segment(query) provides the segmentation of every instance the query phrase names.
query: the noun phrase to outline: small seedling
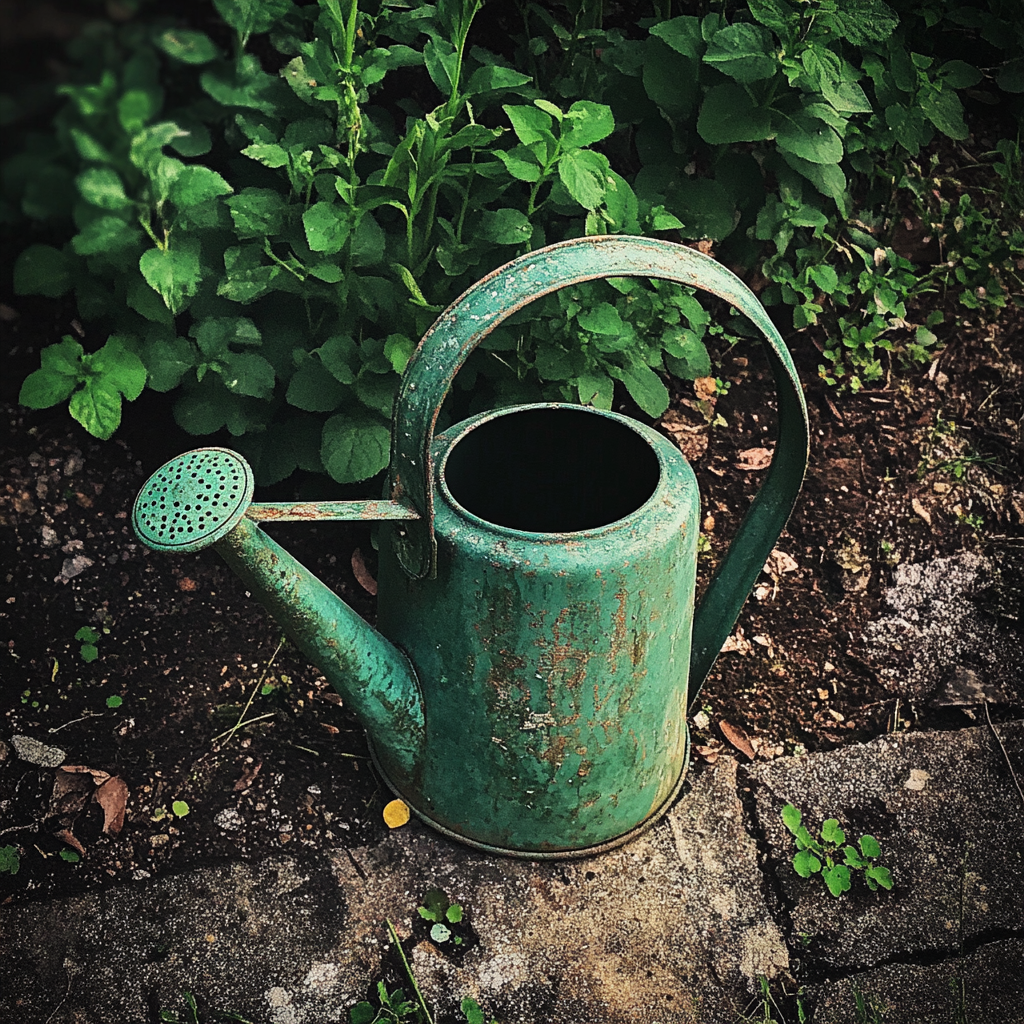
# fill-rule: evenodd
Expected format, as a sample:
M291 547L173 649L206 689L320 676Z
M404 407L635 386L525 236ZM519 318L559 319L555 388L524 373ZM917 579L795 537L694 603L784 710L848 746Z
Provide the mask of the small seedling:
M0 874L5 873L16 874L20 867L20 859L18 848L11 845L0 847Z
M880 887L891 890L893 883L889 870L875 862L882 852L876 839L870 835L862 835L855 846L846 843L846 835L835 818L825 819L817 838L801 823L803 814L794 806L788 803L781 812L782 820L795 839L797 851L792 860L793 868L800 877L808 878L813 874L820 873L832 895L837 897L851 888L852 871L862 870L869 889L874 892Z
M105 702L107 707L111 709L115 709L121 706L123 699L117 695L112 695L107 697Z
M81 641L80 656L84 662L89 663L95 661L98 657L98 649L96 645L101 636L101 634L89 626L84 626L77 631L75 635L76 640Z
M177 800L172 803L172 811L176 817L181 818L189 814L190 812L190 808L186 801Z
M62 850L60 853L60 858L69 863L76 863L80 861L80 857L78 853L68 850Z
M454 935L448 924L461 924L463 917L462 905L450 903L444 892L439 889L432 889L425 895L422 906L417 908L419 914L423 919L433 923L429 933L433 942L442 943L452 940L455 945L462 945L463 939L460 935Z

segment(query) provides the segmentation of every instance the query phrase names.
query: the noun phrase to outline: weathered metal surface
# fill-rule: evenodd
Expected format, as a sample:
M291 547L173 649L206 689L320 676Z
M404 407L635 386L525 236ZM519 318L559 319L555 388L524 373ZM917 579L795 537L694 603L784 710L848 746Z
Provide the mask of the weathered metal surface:
M659 240L628 236L595 236L558 243L517 258L473 285L444 312L425 335L407 367L395 409L390 476L391 498L411 504L423 515L420 522L410 524L395 542L399 561L410 577L419 578L436 572L436 546L434 537L431 444L437 414L459 368L478 343L509 315L543 295L582 281L615 276L640 276L672 280L712 292L745 314L763 334L777 390L779 441L765 481L696 613L690 675L694 695L711 667L796 501L808 459L809 429L803 395L790 354L763 307L741 279L708 256L684 246Z
M696 562L698 491L691 468L666 438L628 418L573 406L552 406L582 417L603 417L638 435L657 457L658 476L653 495L630 515L601 528L563 534L537 534L493 525L465 512L444 485L435 510L439 568L436 577L413 581L398 565L393 544L394 525L382 526L378 625L415 663L424 693L426 739L417 774L407 779L384 770L390 785L427 821L477 846L522 856L592 852L657 816L676 791L686 766L686 686ZM434 453L442 472L448 452L478 426L497 417L522 415L521 408L478 416L437 437Z
M757 299L727 270L692 249L653 240L616 236L567 242L521 257L468 290L430 329L411 361L395 409L389 501L251 506L252 476L241 457L220 448L192 453L161 469L141 492L133 518L141 540L160 550L195 550L212 544L361 717L387 783L431 825L485 849L525 856L572 856L592 853L628 838L656 818L678 791L687 763L686 707L712 664L795 501L807 461L807 411L789 354ZM779 442L768 474L699 609L693 608L699 504L693 470L668 439L625 417L576 406L532 406L481 415L433 438L435 419L452 379L471 349L506 316L538 296L581 280L622 275L660 277L702 287L732 302L762 330L779 395ZM253 519L382 518L378 634L253 523ZM500 443L487 455L498 472L473 482L480 439L499 422L507 431L499 439L517 440L538 415L572 421L565 450L549 443L544 423L517 452L515 473ZM533 500L542 515L532 526L516 519ZM578 521L558 526L563 504L573 504ZM617 465L599 441L611 432ZM574 476L565 471L565 458L586 463Z
M336 501L289 503L251 503L245 511L245 518L255 521L298 521L321 520L355 521L366 520L413 520L421 518L416 511L396 501L382 500Z
M244 518L214 546L255 597L284 628L288 636L313 664L317 665L374 738L384 769L406 777L414 777L421 759L424 730L424 713L416 675L407 657L348 606L319 579L252 522Z
M133 526L140 539L155 550L181 553L201 550L229 532L245 513L253 495L254 481L251 469L242 457L229 449L211 447L194 450L172 459L151 476L138 495L133 507Z

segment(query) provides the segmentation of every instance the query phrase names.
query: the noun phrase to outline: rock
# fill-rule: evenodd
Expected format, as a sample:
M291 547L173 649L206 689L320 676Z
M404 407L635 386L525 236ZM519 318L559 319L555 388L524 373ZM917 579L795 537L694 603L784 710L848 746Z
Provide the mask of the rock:
M30 763L46 768L56 768L61 766L65 761L67 755L64 750L55 746L48 746L28 736L18 735L12 737L11 742L19 758Z
M55 578L54 582L61 582L66 583L81 573L94 564L93 560L81 554L65 559L59 575Z

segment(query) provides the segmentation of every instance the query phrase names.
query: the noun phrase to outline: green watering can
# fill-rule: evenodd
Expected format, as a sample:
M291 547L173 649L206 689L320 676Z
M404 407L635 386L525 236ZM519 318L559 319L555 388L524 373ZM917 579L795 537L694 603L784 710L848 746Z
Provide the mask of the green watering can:
M487 851L532 858L586 856L626 841L655 821L679 792L688 761L688 687L702 684L795 503L808 457L808 423L802 393L786 346L752 291L714 260L682 245L638 237L606 236L563 242L519 257L471 287L437 319L408 364L395 405L387 500L286 505L252 504L253 476L242 456L218 447L185 453L155 472L137 497L132 519L139 538L155 550L185 552L214 547L357 714L368 734L375 763L388 785L422 820L449 836ZM680 451L660 433L617 413L558 403L517 406L478 415L434 436L437 413L459 367L478 343L511 313L547 293L586 280L619 276L660 278L695 286L725 298L762 330L778 394L778 444L764 483L696 612L694 602L700 512L696 478ZM258 520L380 519L379 604L376 631L261 529Z

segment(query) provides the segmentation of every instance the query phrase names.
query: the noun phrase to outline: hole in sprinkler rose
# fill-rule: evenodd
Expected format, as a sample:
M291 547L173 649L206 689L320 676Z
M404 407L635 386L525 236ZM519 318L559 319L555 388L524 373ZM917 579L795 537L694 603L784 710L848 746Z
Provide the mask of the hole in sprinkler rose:
M618 521L642 507L654 493L661 475L657 457L650 444L630 427L614 419L583 409L542 408L499 415L470 430L449 452L443 478L453 498L470 513L496 525L529 532L562 533L599 528Z

